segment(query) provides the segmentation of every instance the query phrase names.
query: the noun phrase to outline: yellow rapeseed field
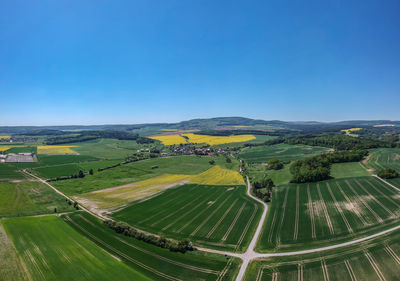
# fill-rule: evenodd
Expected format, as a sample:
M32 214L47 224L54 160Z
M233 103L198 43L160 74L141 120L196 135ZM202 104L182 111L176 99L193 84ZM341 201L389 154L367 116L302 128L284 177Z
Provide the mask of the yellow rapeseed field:
M10 136L0 136L0 139L9 139L12 137Z
M349 129L345 129L341 130L341 131L346 133L347 135L352 133L353 132L358 131L363 129L361 128L351 128Z
M382 124L378 125L374 125L373 127L393 127L396 125L392 124Z
M216 145L228 143L240 142L244 142L249 141L255 139L255 135L243 135L223 136L219 136L201 135L190 133L186 134L182 134L182 136L185 136L189 138L189 142L194 143L205 143L211 145Z
M43 145L41 146L37 146L38 155L39 154L76 154L78 153L74 151L70 148L76 147L78 146L65 146L47 145Z
M167 145L174 145L185 144L187 143L186 139L181 136L181 135L176 134L174 135L155 136L149 137L150 138L156 140L158 140L162 142L162 144Z
M1 145L0 148L0 152L5 151L12 148L13 147L15 146Z
M101 190L83 194L75 198L87 203L93 207L102 209L116 207L137 199L148 197L168 188L183 184L188 183L187 179L191 177L190 175L172 174L164 174L159 176L133 183L129 184Z
M190 183L196 184L211 185L240 185L244 184L243 177L236 171L221 168L220 166L214 166L206 171L197 175L193 176L189 179Z

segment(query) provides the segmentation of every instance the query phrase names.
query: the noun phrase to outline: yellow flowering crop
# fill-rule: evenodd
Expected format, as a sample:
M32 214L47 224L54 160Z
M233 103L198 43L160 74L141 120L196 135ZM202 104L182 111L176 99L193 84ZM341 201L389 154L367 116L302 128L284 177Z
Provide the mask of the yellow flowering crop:
M190 183L196 184L211 185L240 185L244 184L243 177L236 171L221 168L220 166L214 166L206 171L190 178Z
M249 141L255 139L255 135L243 135L223 136L219 136L201 135L190 133L186 134L182 134L182 136L185 136L189 138L189 142L192 143L205 143L211 145L216 145L228 143L240 142L244 142Z
M41 146L37 146L38 155L39 154L79 154L74 151L70 148L76 147L78 146L63 146L47 145L43 145Z
M152 139L161 141L163 145L173 145L186 144L187 142L185 138L184 139L181 135L175 134L177 135L170 135L156 136L148 137Z

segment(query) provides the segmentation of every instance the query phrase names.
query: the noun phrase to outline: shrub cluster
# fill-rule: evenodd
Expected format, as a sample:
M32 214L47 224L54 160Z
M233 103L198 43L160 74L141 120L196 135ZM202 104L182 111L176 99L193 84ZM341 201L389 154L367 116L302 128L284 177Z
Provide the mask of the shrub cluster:
M125 223L109 220L103 221L106 226L112 229L117 233L143 241L147 243L155 245L159 247L169 249L170 251L177 252L185 253L186 251L190 251L194 250L191 242L187 239L177 242L173 240L160 236L160 237L153 235L140 232Z
M267 162L268 165L267 168L273 170L279 170L283 168L284 164L280 160L276 159L272 159Z
M386 169L381 170L378 172L378 176L382 178L388 179L395 178L399 176L398 172L390 168L386 168Z

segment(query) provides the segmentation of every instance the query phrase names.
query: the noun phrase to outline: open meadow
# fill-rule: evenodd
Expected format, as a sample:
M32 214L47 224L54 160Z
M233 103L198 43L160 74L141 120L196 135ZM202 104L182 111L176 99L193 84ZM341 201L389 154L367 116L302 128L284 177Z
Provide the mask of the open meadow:
M254 163L267 162L272 159L278 159L281 161L291 161L320 154L328 151L327 148L308 146L304 145L275 144L266 146L267 145L253 147L249 147L245 148L240 152L239 156L244 160L250 163Z
M310 248L352 239L370 234L397 224L400 220L400 193L395 189L374 177L360 177L328 180L316 183L302 184L291 184L275 188L265 224L257 248L261 251L288 251L296 249Z
M246 188L242 186L219 186L197 185L184 185L167 190L159 195L146 200L135 202L131 205L113 214L112 217L149 232L179 239L188 238L199 245L215 248L221 248L233 251L242 251L249 242L261 213L261 205L245 195Z

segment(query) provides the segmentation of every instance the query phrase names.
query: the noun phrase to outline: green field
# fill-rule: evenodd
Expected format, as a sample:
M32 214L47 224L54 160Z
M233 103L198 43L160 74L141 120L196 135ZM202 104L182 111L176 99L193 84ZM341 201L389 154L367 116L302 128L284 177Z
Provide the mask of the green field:
M399 222L400 209L399 192L374 177L361 177L329 180L317 183L303 184L291 184L275 188L265 224L257 248L261 251L287 251L297 249L310 248L352 239L372 233L394 225Z
M0 179L4 180L9 179L22 179L26 177L22 174L23 173L18 172L18 167L15 166L11 164L5 163L1 163L0 166Z
M238 270L238 261L235 259L227 259L223 256L196 251L183 254L174 252L116 233L112 230L104 226L102 222L87 214L83 213L70 215L65 217L66 221L83 235L87 237L112 254L118 257L136 270L148 276L153 280L233 280Z
M95 161L81 162L69 164L62 164L50 166L46 166L33 169L33 172L42 178L47 179L59 177L64 176L68 176L73 174L77 174L81 170L88 172L91 168L96 174L98 168L102 168L116 164L121 162L121 160L101 160L99 161Z
M10 240L5 231L3 226L0 220L0 280L15 281L24 280L28 280L28 277L24 271L20 260L18 257L13 244Z
M25 177L17 171L25 168L33 168L46 167L58 165L70 164L77 163L81 163L82 166L84 162L88 162L88 166L91 161L99 160L91 156L75 155L37 155L38 162L28 163L4 163L0 164L0 179L21 179Z
M256 163L267 162L268 160L276 158L282 161L291 161L303 158L308 157L328 151L328 149L320 147L316 147L301 145L278 144L274 145L264 146L249 147L242 149L239 155L240 158L250 163Z
M175 157L154 158L131 163L107 170L101 172L97 172L91 176L89 175L81 179L73 179L54 182L52 184L64 193L71 195L75 195L101 189L123 185L165 174L198 174L210 168L209 160L214 159L217 165L220 165L225 168L237 169L238 164L237 161L233 161L227 164L224 157L209 157L187 156L177 156ZM158 169L152 169L153 166L158 166Z
M14 147L4 152L5 153L33 153L37 153L37 151L36 147L28 146L22 146L20 147Z
M391 168L396 170L400 173L400 149L398 148L379 148L381 149L376 149L371 152L370 154L371 154L366 162L366 166L375 170L376 171L378 171L385 168Z
M23 218L9 219L2 221L7 234L13 242L18 254L21 259L28 274L33 280L151 280L151 279L136 271L131 267L104 251L76 231L61 219L55 216L49 216L45 217Z
M370 175L367 170L363 167L361 165L359 162L351 162L347 163L340 163L332 164L331 169L331 176L335 178L342 178L357 177L368 176Z
M330 281L353 281L357 280L380 281L399 280L400 272L400 232L397 231L371 241L360 243L356 245L324 252L290 257L276 257L252 262L248 268L245 279L247 281L272 281L283 280Z
M17 182L4 182L0 181L0 217L9 216L17 216L30 215L54 213L54 208L57 208L57 212L74 211L73 207L67 204L64 198L59 195L47 186L38 182L32 182L25 180Z
M245 186L231 187L191 185L186 185L170 189L159 195L147 200L135 202L130 206L112 215L117 220L124 221L140 229L178 239L188 238L200 245L210 247L228 249L232 251L241 251L247 245L254 231L261 212L261 206L245 194Z

